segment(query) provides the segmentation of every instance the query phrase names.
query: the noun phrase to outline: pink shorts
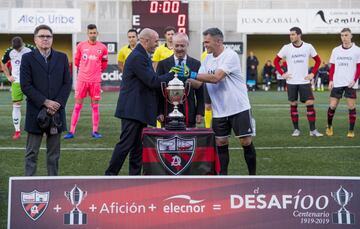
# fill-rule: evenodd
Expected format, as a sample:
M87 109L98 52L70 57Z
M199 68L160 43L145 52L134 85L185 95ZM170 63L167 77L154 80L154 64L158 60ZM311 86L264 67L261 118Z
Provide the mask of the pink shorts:
M86 98L88 93L92 100L100 100L101 98L101 83L99 82L89 82L77 81L76 85L75 96L76 99L81 99Z

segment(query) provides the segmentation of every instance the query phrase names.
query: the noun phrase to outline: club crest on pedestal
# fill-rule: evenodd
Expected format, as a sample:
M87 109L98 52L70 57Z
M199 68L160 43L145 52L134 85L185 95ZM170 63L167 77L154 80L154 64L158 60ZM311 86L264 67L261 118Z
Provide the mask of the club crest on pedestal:
M190 165L195 152L196 144L195 138L187 139L181 138L177 136L169 139L157 139L157 152L159 157L162 164L171 174L175 175L179 175Z

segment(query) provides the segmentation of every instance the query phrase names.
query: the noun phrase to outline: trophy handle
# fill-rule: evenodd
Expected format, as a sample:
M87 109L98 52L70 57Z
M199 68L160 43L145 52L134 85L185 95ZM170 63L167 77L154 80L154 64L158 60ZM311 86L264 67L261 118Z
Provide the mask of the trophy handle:
M165 100L167 103L171 103L169 99L168 100L168 95L166 87L166 82L161 82L161 88L162 94L165 99Z
M162 94L166 99L166 93L167 95L166 90L166 82L161 82L161 88Z
M182 101L183 101L187 100L187 98L190 92L191 86L191 82L187 81L185 83L185 88L183 97Z

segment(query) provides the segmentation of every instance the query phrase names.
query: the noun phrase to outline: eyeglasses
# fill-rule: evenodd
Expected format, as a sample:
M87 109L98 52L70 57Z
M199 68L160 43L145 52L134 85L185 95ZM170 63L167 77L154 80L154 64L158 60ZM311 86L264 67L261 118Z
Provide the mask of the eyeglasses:
M44 38L48 39L52 39L54 37L50 35L38 35L37 37L41 39L46 39Z

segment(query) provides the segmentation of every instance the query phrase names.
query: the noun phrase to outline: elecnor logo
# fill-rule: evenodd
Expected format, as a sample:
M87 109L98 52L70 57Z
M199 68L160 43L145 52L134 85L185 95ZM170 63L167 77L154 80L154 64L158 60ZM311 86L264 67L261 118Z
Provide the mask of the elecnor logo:
M205 211L205 207L207 206L201 203L205 201L203 200L196 200L191 198L191 196L187 195L176 195L170 197L163 200L166 204L163 208L164 213L168 214L173 213L183 213L181 214L188 213L192 214L197 213L202 213Z
M115 70L111 72L106 72L102 73L101 77L103 81L121 81L122 79L122 73L118 73L120 72L117 70Z

